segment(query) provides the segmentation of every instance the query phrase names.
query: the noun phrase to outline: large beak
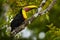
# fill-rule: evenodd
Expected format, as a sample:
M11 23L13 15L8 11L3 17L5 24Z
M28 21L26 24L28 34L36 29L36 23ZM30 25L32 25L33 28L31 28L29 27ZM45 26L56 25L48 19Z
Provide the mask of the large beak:
M32 9L37 8L37 6L33 5L29 6L24 7L24 10L27 12Z

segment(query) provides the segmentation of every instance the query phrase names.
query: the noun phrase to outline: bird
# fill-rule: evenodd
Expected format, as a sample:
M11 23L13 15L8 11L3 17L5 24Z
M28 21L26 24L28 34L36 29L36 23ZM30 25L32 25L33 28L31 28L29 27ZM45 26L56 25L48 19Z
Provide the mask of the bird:
M24 7L19 10L18 14L16 14L16 15L11 22L10 27L11 25L11 32L18 27L23 24L23 23L27 18L27 17L26 13L31 10L34 9L38 8L37 7L36 5L30 5L25 7Z

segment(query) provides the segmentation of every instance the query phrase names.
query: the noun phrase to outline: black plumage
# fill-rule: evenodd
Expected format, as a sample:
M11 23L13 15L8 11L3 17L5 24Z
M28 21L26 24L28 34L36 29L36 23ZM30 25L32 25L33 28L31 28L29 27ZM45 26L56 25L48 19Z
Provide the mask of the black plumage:
M25 12L27 12L33 9L37 8L37 6L31 5L32 6L27 6L23 8L21 8L17 15L16 15L12 21L10 27L11 25L11 31L13 31L13 30L21 25L27 17L26 18Z
M24 21L25 20L22 14L22 7L19 12L14 18L11 23L11 31L12 31L16 28L20 26Z

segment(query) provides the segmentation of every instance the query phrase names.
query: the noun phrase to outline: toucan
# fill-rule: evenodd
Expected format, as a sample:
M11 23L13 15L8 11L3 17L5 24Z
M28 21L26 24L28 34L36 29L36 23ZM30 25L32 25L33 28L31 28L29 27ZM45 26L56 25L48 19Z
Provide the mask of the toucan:
M27 18L26 12L27 12L33 9L37 8L37 6L35 5L31 5L24 7L20 9L18 13L13 19L11 22L10 27L11 25L11 31L12 31L21 25Z

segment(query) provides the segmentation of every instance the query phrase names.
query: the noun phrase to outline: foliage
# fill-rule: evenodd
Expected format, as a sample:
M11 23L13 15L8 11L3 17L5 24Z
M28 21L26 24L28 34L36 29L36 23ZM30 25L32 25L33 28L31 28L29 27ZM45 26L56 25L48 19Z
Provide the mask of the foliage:
M58 0L57 1L53 8L47 13L43 15L36 18L32 23L28 25L28 29L34 32L32 34L29 38L24 38L20 36L18 38L18 35L15 39L15 37L11 37L10 35L10 31L5 31L8 29L6 28L10 26L10 23L11 21L18 12L21 7L23 8L23 6L30 5L35 5L39 7L40 4L42 0L0 0L0 39L3 40L32 40L32 37L36 37L38 39L36 40L40 40L39 35L40 32L45 32L46 33L46 37L43 39L41 40L60 40L60 15L59 17L60 13L60 7L59 9L60 5L60 1ZM27 13L28 18L32 16L33 14L37 12L37 9L34 9L28 12ZM47 1L42 10L42 11L47 8L49 4L50 4L52 0L47 0ZM8 11L5 11L4 6L5 6L8 5L9 9L8 7Z

